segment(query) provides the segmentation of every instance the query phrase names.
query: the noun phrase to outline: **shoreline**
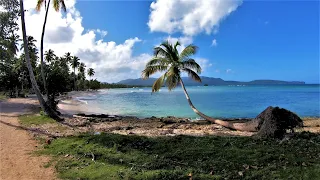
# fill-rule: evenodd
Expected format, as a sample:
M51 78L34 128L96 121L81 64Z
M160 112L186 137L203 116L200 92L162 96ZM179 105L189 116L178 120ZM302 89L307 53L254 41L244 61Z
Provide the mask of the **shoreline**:
M73 92L68 92L67 95L63 95L57 98L57 100L59 100L58 106L58 110L63 114L67 116L71 116L80 114L89 115L106 115L124 117L133 117L139 119L144 119L155 118L159 119L164 118L168 118L168 117L176 119L187 119L191 121L199 121L204 120L204 119L198 116L197 117L177 116L173 115L165 116L143 116L131 115L115 114L107 112L105 112L106 110L99 108L98 107L88 103L87 101L79 99L79 97L84 96L91 94L99 93L99 91L71 91ZM242 122L251 120L255 118L255 117L216 117L217 118L222 120L231 121L240 121ZM297 114L300 118L307 118L316 119L320 118L320 114L319 116L301 116ZM255 116L259 115L260 111L259 113Z

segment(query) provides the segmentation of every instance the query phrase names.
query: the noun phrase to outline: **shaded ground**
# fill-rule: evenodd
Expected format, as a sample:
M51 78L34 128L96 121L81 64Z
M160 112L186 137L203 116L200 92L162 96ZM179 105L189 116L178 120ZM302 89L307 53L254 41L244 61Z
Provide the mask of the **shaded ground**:
M0 101L0 180L30 180L55 179L55 174L53 168L44 168L43 165L50 160L49 158L42 156L35 156L31 154L33 151L37 150L38 143L34 140L32 136L26 131L24 131L29 129L21 127L18 121L18 116L22 114L29 113L31 112L30 108L34 108L37 101L33 99L11 99L4 101Z

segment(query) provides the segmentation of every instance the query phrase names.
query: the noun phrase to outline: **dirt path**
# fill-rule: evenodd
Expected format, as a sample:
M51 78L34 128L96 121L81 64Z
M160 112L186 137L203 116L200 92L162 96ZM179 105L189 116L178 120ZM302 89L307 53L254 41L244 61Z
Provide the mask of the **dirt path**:
M30 112L30 109L37 104L37 101L31 98L27 99L10 99L6 101L0 102L0 180L47 180L56 179L55 174L53 168L44 168L43 165L48 162L49 158L41 156L35 156L30 153L35 150L37 145L36 141L32 139L31 135L27 131L17 128L19 124L17 117L19 115Z

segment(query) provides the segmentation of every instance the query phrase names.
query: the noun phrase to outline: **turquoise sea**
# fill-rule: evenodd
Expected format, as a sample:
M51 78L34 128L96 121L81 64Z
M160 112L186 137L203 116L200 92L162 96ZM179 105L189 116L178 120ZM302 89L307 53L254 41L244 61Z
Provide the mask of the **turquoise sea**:
M320 85L267 85L263 86L254 85L250 86L192 86L186 87L193 103L200 111L210 116L224 118L251 118L256 116L269 106L277 106L288 109L303 117L307 116L320 117ZM166 88L162 88L160 92L151 94L151 88L137 88L115 89L105 89L89 93L83 96L74 97L87 104L88 109L99 109L99 112L106 114L123 115L129 115L141 117L149 117L153 116L160 117L168 116L187 117L194 119L199 117L193 112L189 106L182 89L179 87L170 92Z

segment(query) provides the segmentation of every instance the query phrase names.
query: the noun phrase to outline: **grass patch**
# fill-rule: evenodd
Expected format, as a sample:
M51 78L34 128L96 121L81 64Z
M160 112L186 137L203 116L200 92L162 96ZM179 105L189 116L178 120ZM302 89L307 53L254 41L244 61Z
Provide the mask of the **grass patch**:
M53 119L47 116L43 115L35 114L37 115L23 115L19 117L20 123L25 126L38 125L46 124L51 123L55 123L57 122Z
M7 99L7 97L5 93L1 92L0 93L0 101L3 100Z
M132 135L127 136L125 135L109 134L93 135L86 134L78 136L55 139L50 145L45 145L45 148L39 153L53 155L56 162L55 165L61 179L67 179L157 179L170 180L189 179L188 175L192 175L193 180L200 179L302 179L320 179L320 135L303 132L288 141L266 140L253 139L249 137L219 137L215 136L199 137L184 136L151 138Z

